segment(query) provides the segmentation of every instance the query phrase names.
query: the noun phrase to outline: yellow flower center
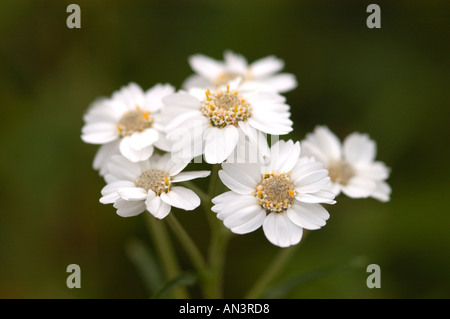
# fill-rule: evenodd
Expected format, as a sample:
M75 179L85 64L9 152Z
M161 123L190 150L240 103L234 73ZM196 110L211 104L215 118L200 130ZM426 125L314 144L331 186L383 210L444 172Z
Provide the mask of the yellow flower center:
M270 173L272 174L265 173L261 179L261 183L257 185L255 195L258 203L265 209L267 213L275 212L277 213L281 213L293 206L293 201L295 196L294 185L288 176L284 173Z
M159 196L162 192L166 192L170 191L171 185L171 179L169 174L165 171L157 168L153 168L145 171L135 180L135 186L143 188L147 191L151 190Z
M223 72L218 75L214 80L213 83L215 87L218 87L226 84L233 80L234 80L239 77L241 78L243 82L247 81L251 81L254 78L250 67L248 67L247 70L246 74L242 74L230 72Z
M335 183L339 184L346 185L351 178L355 175L355 173L353 169L347 162L343 161L333 161L328 167L329 175L332 182Z
M153 117L149 111L145 111L140 109L137 105L135 110L131 110L123 114L117 126L117 129L122 137L130 135L136 132L140 132L148 128L152 127L154 121Z
M204 116L208 118L210 125L215 127L222 128L228 125L232 125L237 126L238 121L246 121L251 115L251 105L244 99L240 95L237 91L231 90L231 92L228 85L226 90L221 90L211 93L209 89L205 92L206 98L201 104L200 110Z

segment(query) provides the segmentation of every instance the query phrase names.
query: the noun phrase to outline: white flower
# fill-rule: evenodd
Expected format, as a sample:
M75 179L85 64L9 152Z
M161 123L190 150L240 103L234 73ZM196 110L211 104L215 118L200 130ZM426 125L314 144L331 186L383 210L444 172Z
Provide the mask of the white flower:
M104 176L108 184L101 190L102 196L100 202L104 204L114 203L118 215L124 217L135 216L147 210L154 216L159 219L165 218L171 210L171 206L186 210L192 210L199 206L200 202L200 198L190 189L180 186L176 186L175 183L200 178L206 177L211 173L208 171L192 171L180 172L186 167L186 163L176 163L171 160L170 152L163 155L154 154L150 159L135 163L129 161L121 155L117 155L113 156L108 164L108 173Z
M149 158L153 153L155 146L165 151L169 150L171 146L165 138L164 123L161 119L160 111L163 106L161 99L175 91L170 84L158 84L144 92L140 86L132 82L113 93L112 98L105 98L95 101L84 116L85 124L82 129L81 139L88 143L101 145L94 160L94 168L99 169L101 174L105 173L104 166L111 155L119 152L132 162L138 162Z
M299 142L294 143L290 140L276 142L270 149L270 163L266 165L254 164L223 163L219 174L221 181L231 190L214 198L212 210L216 213L218 218L223 221L225 226L235 233L242 234L251 232L262 226L265 235L272 244L282 247L294 245L300 242L304 228L312 230L320 228L325 225L330 214L320 203L334 204L334 193L325 189L329 182L328 171L324 169L322 164L309 157L300 157L301 148Z
M167 138L174 141L172 151L175 157L185 160L189 160L204 153L205 161L210 164L223 162L233 153L239 141L239 137L243 135L247 137L250 144L255 145L261 154L266 155L268 151L267 137L263 134L283 135L289 133L292 129L292 122L290 118L289 105L285 104L285 97L272 92L246 91L242 92L236 89L241 80L237 79L226 86L212 91L199 89L192 89L188 92L180 91L164 98L163 102L166 106L163 111L174 119L166 126L167 132Z
M245 57L228 50L224 52L224 61L219 61L201 54L192 55L188 60L191 67L196 73L188 78L183 84L183 89L198 88L209 88L221 86L238 77L242 78L245 85L256 89L274 91L274 92L283 93L293 89L298 85L294 75L286 73L277 73L284 68L284 62L280 59L274 56L269 56L258 60L250 64L247 61Z
M329 171L331 182L330 188L337 196L342 192L346 195L353 198L363 198L372 197L384 202L390 199L391 188L385 181L388 177L390 173L390 169L383 163L379 161L375 161L376 151L376 143L368 137L368 135L355 132L346 137L342 144L336 135L325 126L317 126L313 133L308 134L302 144L304 154L314 156L318 161L322 162Z

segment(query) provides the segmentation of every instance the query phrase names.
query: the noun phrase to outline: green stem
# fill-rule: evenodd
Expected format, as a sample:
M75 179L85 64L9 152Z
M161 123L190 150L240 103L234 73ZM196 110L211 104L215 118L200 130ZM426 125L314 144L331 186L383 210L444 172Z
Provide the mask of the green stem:
M155 245L158 254L162 263L167 279L170 280L180 275L180 270L172 244L168 233L163 221L154 218L151 214L147 214L147 224L149 228L149 233ZM189 297L187 290L183 287L178 287L173 290L173 294L174 298L181 299L185 299Z
M207 297L216 299L223 298L223 281L226 251L227 245L230 237L230 233L228 230L219 228L213 233L211 242L208 261L210 266L209 281L207 293Z
M210 178L207 192L204 191L191 182L184 182L184 184L195 192L201 199L202 207L206 215L211 233L211 239L208 252L208 263L205 268L201 267L199 269L206 270L203 274L205 274L203 285L203 291L206 298L221 298L222 296L223 274L226 250L228 239L230 233L223 226L211 210L212 204L212 199L218 194L220 183L218 173L221 167L220 163L212 166ZM200 267L197 264L197 270Z
M220 168L220 164L215 164L212 169L210 181L208 189L208 193L210 197L209 205L209 209L206 213L210 222L211 238L208 255L209 273L206 293L206 297L211 298L223 298L223 282L226 248L230 237L230 233L214 215L211 211L211 199L215 197L220 189L219 187L220 183L218 177L218 172Z
M221 167L221 164L213 164L213 166L211 172L211 177L210 182L208 188L208 194L209 194L211 198L215 197L217 193L219 184L219 177L218 173Z
M291 258L294 254L296 250L299 245L295 245L287 248L283 248L274 259L271 264L267 267L265 271L251 288L245 297L247 299L255 299L260 298L267 288L271 282L276 276L279 272Z
M189 235L176 218L172 212L167 218L168 223L171 228L180 241L191 260L198 273L201 280L204 280L207 271L207 267L204 259L198 248Z
M219 177L218 173L221 167L221 164L214 164L211 171L211 176L209 184L207 193L209 198L205 211L207 217L209 222L212 237L214 237L214 234L218 232L221 226L217 219L215 215L211 210L212 206L212 200L218 193L220 181L219 183ZM210 251L213 247L213 245L210 245Z

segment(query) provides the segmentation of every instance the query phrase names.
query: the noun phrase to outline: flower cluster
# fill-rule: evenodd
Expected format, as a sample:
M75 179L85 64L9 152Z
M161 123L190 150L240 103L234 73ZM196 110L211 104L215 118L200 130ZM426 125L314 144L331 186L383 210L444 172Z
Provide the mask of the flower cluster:
M202 159L209 164L220 164L219 179L230 190L212 198L212 210L228 229L237 234L253 232L261 227L268 241L280 247L287 247L299 243L304 229L313 230L324 226L330 215L323 205L336 203L335 198L341 193L353 198L371 197L383 201L389 200L391 190L386 181L390 170L381 162L375 161L376 145L366 134L352 133L342 142L325 126L319 126L302 141L280 140L269 146L268 136L285 136L293 130L290 108L282 94L295 88L298 84L294 75L280 72L285 65L281 59L271 55L249 64L244 56L225 50L223 62L197 53L188 59L194 73L183 82L181 89L177 90L170 84L157 84L145 91L137 84L131 83L121 88L109 97L95 100L85 114L81 137L84 142L100 145L92 165L105 180L106 185L101 192L100 203L113 204L120 216L126 217L138 215L146 210L158 219L166 218L172 207L192 211L200 205L200 198L195 192L176 183L209 176L211 171L185 171L192 159Z

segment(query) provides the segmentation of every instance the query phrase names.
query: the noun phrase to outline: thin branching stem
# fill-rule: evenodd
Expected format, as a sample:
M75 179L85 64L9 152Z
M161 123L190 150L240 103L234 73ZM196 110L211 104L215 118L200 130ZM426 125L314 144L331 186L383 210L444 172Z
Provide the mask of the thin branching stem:
M246 299L256 299L261 297L273 280L279 273L292 257L297 249L299 245L295 245L287 248L282 248L273 260L271 264L267 267L265 272L261 275L245 296Z
M162 264L167 280L171 280L179 276L181 272L175 252L169 235L167 231L166 226L164 222L155 218L150 214L146 214L147 219L147 224L149 229L149 233L151 237L154 244ZM184 299L189 297L187 290L181 286L173 289L173 294L174 298Z

